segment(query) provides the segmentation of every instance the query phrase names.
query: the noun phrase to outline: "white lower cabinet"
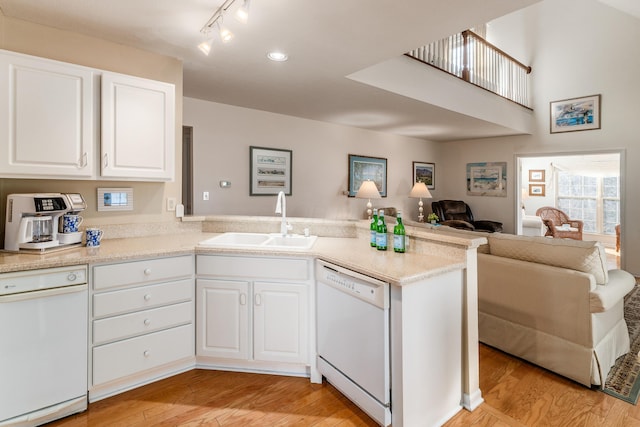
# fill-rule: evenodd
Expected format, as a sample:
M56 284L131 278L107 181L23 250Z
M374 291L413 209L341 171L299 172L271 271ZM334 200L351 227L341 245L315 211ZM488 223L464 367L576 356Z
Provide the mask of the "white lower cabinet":
M302 258L264 257L213 255L197 255L196 352L198 365L204 367L230 368L298 374L305 373L310 362L310 297L313 284L312 273L313 264L310 260Z
M197 337L196 342L198 355L221 358L245 360L249 358L249 307L248 303L249 287L249 282L236 282L206 279L197 279Z
M255 360L297 363L304 363L308 361L308 284L291 284L260 282L254 282L253 297L254 307L253 336Z
M185 255L91 266L91 286L90 371L89 400L94 401L192 368L195 362L194 341L194 264L192 255Z

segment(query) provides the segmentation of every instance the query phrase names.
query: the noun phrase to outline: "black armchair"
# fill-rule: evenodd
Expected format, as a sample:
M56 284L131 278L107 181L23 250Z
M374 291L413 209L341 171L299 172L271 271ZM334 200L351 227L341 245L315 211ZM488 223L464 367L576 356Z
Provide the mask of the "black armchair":
M441 225L446 225L454 228L463 229L474 231L497 232L502 232L502 223L494 221L484 220L474 220L473 214L470 208L464 201L448 200L432 201L432 211L439 217Z

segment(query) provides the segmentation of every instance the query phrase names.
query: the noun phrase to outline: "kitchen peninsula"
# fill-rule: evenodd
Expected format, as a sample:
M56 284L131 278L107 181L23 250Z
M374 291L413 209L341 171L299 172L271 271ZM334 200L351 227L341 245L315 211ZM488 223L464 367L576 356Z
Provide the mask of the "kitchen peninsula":
M391 353L393 425L415 425L416 420L429 420L429 425L442 424L462 407L473 411L482 401L478 381L476 282L476 248L485 242L485 238L469 239L447 234L445 228L407 227L411 244L406 254L377 251L368 245L368 221L335 221L290 218L297 234L307 227L311 233L319 236L312 249L302 251L294 249L240 249L199 247L198 243L220 233L229 231L256 232L275 232L279 224L276 218L219 216L206 218L202 221L178 223L177 229L156 234L150 229L149 234L131 238L105 238L97 249L83 247L45 255L30 255L3 253L0 257L0 272L6 272L86 264L91 268L135 264L139 261L160 259L159 266L170 260L186 261L196 256L261 257L311 260L320 259L391 284ZM135 384L121 384L92 400L90 379L90 401L192 368L198 363L197 351L195 357L182 358L173 371L149 377L140 376ZM314 382L322 381L316 369L314 319L315 292L309 291L309 375ZM432 340L443 340L438 334L445 324L459 332L458 337L449 335L443 339L447 346L433 345ZM118 236L118 231L106 228L105 236ZM186 271L183 277L171 277L170 280L186 280L190 276ZM94 289L94 294L112 292L108 289ZM97 274L94 269L89 280L96 279ZM449 375L452 366L456 375Z

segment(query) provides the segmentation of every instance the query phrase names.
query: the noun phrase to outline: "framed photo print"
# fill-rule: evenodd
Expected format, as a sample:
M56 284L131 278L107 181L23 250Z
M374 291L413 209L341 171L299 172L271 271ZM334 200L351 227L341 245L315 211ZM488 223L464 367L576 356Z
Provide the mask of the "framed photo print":
M372 157L349 154L349 197L355 197L355 196L363 181L370 180L375 183L382 197L387 197L387 158L382 158Z
M532 182L545 182L545 170L529 170L529 181Z
M276 195L282 190L287 196L292 194L292 150L258 147L250 146L250 195Z
M545 196L545 184L529 184L529 196Z
M550 132L555 133L586 130L600 129L600 106L601 94L591 96L555 101L550 103Z
M467 195L488 196L507 197L507 162L483 162L481 163L471 163L467 164Z
M435 163L418 162L414 161L413 164L413 183L419 182L423 182L429 190L435 189Z

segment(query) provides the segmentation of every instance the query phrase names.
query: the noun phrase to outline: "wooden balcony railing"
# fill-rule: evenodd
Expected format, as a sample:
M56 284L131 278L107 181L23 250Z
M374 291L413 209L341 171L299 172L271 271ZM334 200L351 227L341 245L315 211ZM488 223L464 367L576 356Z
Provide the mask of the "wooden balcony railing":
M529 92L529 76L532 68L523 64L501 50L470 30L463 32L410 51L406 55L421 62L435 67L528 108L531 108Z

